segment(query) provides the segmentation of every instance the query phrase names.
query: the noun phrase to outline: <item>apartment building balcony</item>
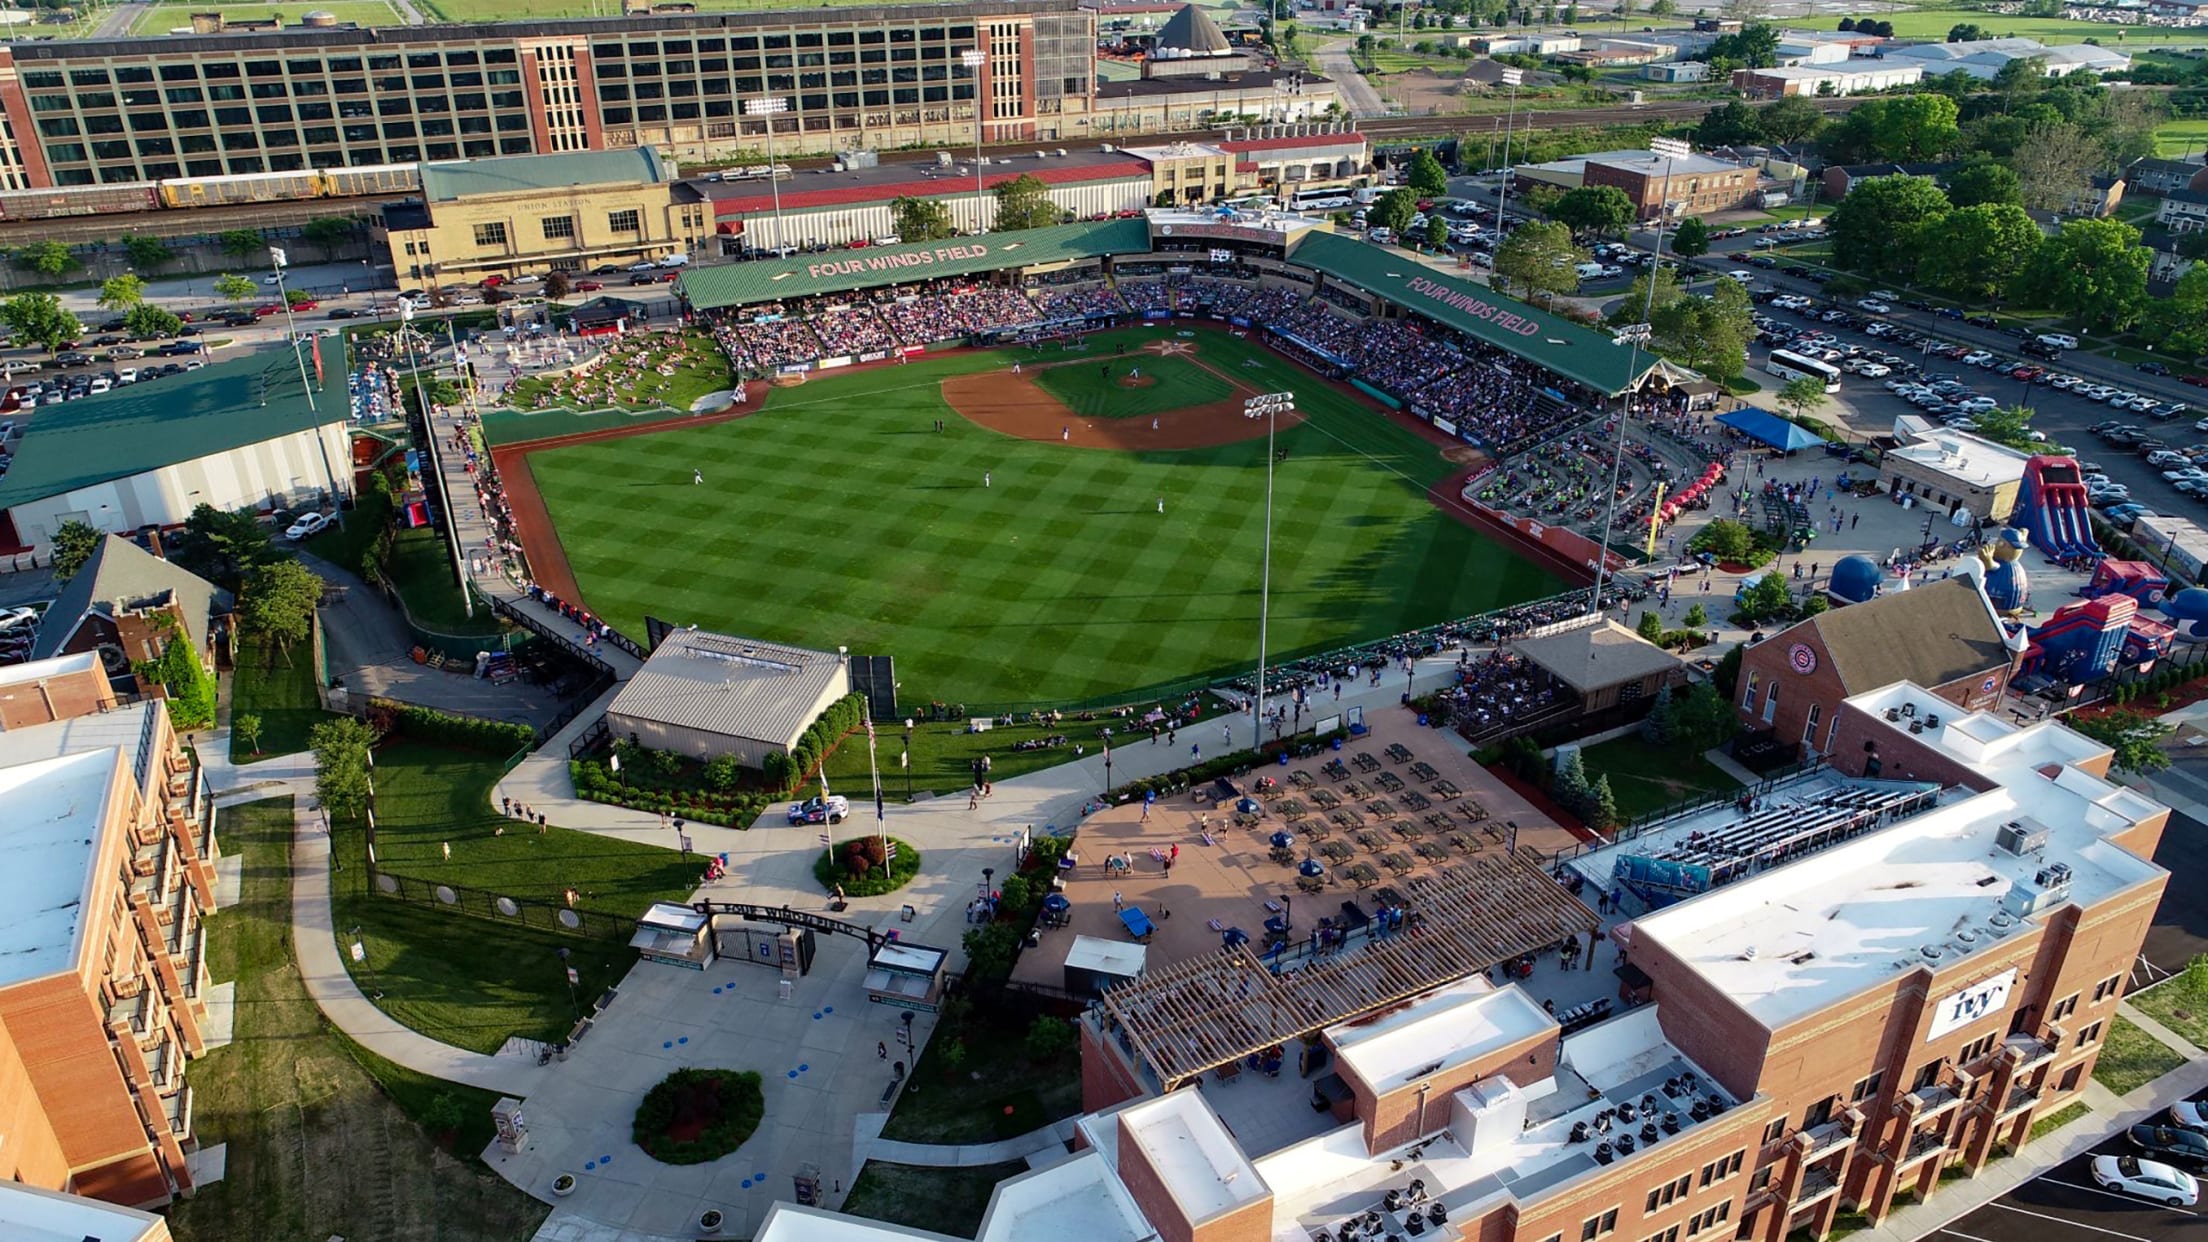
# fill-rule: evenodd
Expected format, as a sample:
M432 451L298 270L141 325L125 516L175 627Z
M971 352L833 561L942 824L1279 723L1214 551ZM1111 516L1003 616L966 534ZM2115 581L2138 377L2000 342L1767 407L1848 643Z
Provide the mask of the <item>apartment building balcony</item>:
M107 1016L109 1024L123 1024L143 1043L153 1032L154 997L151 990L140 982L131 995L118 995L109 1005Z
M1948 1149L1948 1140L1935 1130L1912 1135L1907 1145L1895 1163L1897 1170L1915 1165L1932 1156Z
M1794 1210L1804 1208L1838 1192L1840 1185L1835 1169L1820 1168L1808 1171L1804 1174L1799 1191L1791 1205Z
M1957 1087L1948 1083L1943 1082L1910 1091L1909 1098L1917 1101L1918 1107L1914 1119L1920 1123L1957 1107L1964 1102L1965 1097Z
M1842 1121L1837 1120L1800 1132L1811 1143L1804 1155L1804 1160L1817 1160L1844 1150L1856 1141L1857 1135Z
M2018 1049L2023 1057L2016 1071L2019 1076L2037 1066L2052 1060L2060 1050L2061 1042L2060 1037L2051 1033L2037 1036L2021 1034L2009 1036L2004 1047Z
M1996 1119L2006 1119L2032 1106L2043 1097L2045 1091L2041 1087L2025 1085L2013 1088L2001 1106Z
M180 1082L174 1092L160 1096L163 1116L171 1135L180 1141L188 1139L192 1132L193 1116L193 1093L189 1084Z
M176 961L178 973L187 997L198 1000L204 975L205 930L203 922L195 916L188 917L181 913L171 925L170 952Z
M143 896L157 909L166 908L180 876L176 865L174 841L165 831L151 840L139 842L133 852L131 869L134 877L129 892L134 896Z

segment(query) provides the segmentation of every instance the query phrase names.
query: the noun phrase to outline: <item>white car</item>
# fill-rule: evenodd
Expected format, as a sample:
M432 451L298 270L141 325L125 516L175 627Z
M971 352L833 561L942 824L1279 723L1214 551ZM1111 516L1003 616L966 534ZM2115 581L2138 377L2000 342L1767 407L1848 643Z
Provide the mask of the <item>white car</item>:
M2037 341L2051 347L2064 350L2072 350L2078 348L2079 340L2074 336L2067 334L2044 333L2037 336Z
M1867 378L1880 378L1890 374L1891 370L1888 366L1878 363L1869 363L1862 366L1859 370L1859 374Z
M1892 312L1892 306L1885 302L1872 298L1861 299L1857 304L1859 308L1867 312L1878 314L1884 314Z
M275 286L281 283L282 278L280 273L272 272L261 278L260 283L267 286Z
M318 513L312 513L300 516L285 532L286 539L301 540L321 532L331 526L331 520L328 516Z
M26 607L0 609L0 634L35 628L41 616L40 612Z
M1987 351L1980 350L1966 354L1960 361L1966 365L1981 366L1987 366L1993 364L1996 360L1994 355Z
M2163 477L2168 481L2174 483L2190 481L2195 482L2208 481L2208 471L2197 467L2185 467L2163 471Z
M1872 290L1867 296L1872 299L1892 303L1900 300L1900 294L1887 290Z
M2104 1189L2148 1199L2174 1207L2189 1207L2198 1202L2199 1185L2192 1176L2160 1162L2128 1156L2101 1155L2094 1158L2090 1167L2092 1179Z
M1741 284L1745 285L1753 282L1755 278L1753 271L1745 269L1734 269L1724 273L1727 277Z

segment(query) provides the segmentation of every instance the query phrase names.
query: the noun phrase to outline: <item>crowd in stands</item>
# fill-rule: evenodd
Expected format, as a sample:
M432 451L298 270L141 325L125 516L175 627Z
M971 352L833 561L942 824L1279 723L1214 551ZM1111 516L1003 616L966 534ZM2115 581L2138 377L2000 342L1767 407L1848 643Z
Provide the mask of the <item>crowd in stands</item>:
M1093 315L1126 314L1128 307L1118 291L1108 284L1098 284L1064 285L1033 290L1032 297L1043 320L1048 321L1078 319Z
M584 410L649 405L671 393L673 377L684 367L705 357L706 348L680 332L642 331L614 338L588 366L526 380L535 389L528 403L532 408L565 407ZM507 380L504 393L511 404L525 381L519 376Z
M901 344L895 332L880 319L870 307L843 307L810 317L807 321L826 356L847 356L896 348Z
M1469 737L1480 737L1547 714L1571 699L1570 692L1545 670L1508 649L1497 649L1476 660L1467 660L1460 665L1458 680L1441 694L1449 722Z

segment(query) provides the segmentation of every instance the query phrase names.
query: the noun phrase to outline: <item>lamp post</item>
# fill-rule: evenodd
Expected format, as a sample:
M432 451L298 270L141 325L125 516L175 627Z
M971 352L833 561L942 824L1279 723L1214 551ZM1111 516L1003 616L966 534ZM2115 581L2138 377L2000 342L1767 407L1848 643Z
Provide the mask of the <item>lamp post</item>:
M561 964L570 997L571 1007L571 1015L575 1021L579 1022L579 1004L577 1000L575 990L577 979L577 971L569 964L570 950L564 946L557 949L557 956Z
M983 217L985 201L983 184L982 147L986 105L986 68L989 56L978 45L982 27L976 25L977 46L962 53L960 62L974 74L974 161L976 194L974 232L979 233L988 231Z
M1654 244L1642 321L1619 330L1614 339L1619 343L1628 343L1633 352L1628 371L1628 387L1620 411L1610 494L1605 510L1603 540L1597 551L1597 573L1589 613L1600 615L1617 504L1617 493L1624 460L1632 406L1632 378L1637 371L1639 347L1650 338L1654 295L1660 276L1664 221L1670 209L1668 194L1673 162L1691 153L1691 148L1685 140L1658 138L1651 141L1650 151L1664 160L1664 176L1659 198Z
M765 117L770 189L773 200L776 228L775 245L778 253L787 242L779 197L779 177L776 168L775 145L774 139L777 116L788 111L789 99L779 96L766 96L746 100L743 105L745 115Z
M915 723L913 717L904 719L903 748L900 761L906 776L908 804L913 796L912 775L912 740Z
M289 346L295 357L310 413L310 431L316 439L329 488L330 499L340 528L345 526L344 512L325 440L321 434L313 381L308 378L305 356L300 347L295 322L283 279L288 261L284 248L268 247L276 282L280 303L285 319Z
M1518 88L1523 82L1523 71L1515 67L1505 67L1500 72L1500 80L1511 88L1510 104L1506 119L1503 160L1498 191L1496 218L1496 230L1498 246L1503 232L1505 204L1510 176L1510 143L1514 124L1515 100Z
M1252 724L1252 751L1262 747L1263 707L1265 699L1265 669L1269 614L1270 557L1274 495L1274 478L1277 455L1275 444L1278 415L1295 411L1294 392L1283 391L1256 396L1245 401L1245 417L1265 417L1268 423L1266 489L1261 582L1259 644L1255 692L1250 709Z

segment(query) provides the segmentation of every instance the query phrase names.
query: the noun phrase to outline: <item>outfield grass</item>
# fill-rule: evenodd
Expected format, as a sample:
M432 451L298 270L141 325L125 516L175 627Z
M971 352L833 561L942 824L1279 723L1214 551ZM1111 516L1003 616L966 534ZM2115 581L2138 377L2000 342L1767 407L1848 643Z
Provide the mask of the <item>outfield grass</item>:
M232 730L231 762L240 764L308 749L308 732L329 715L320 708L316 689L313 651L309 644L297 644L287 656L272 645L247 638L238 644L231 692L231 722L245 714L258 715L262 724L257 755L250 753Z
M1966 23L1979 25L1996 37L2029 37L2049 44L2081 42L2090 37L2117 49L2142 42L2190 46L2208 43L2208 31L2131 26L2048 18L2013 16L1968 9L1927 8L1875 14L1880 21L1893 21L1896 39L1943 40L1954 25ZM1841 14L1786 19L1786 25L1807 29L1836 30Z
M223 3L212 5L158 5L142 13L130 32L136 35L164 35L176 29L189 29L193 12L217 11L231 22L279 18L287 27L297 25L301 17L309 11L330 11L339 22L365 27L402 25L404 20L393 6L380 0L337 0L331 3L311 3L287 4L255 3Z
M625 939L570 936L400 900L370 892L363 828L339 825L334 846L343 868L332 873L336 926L359 931L367 961L349 966L364 993L383 993L378 1006L416 1031L474 1051L495 1052L509 1036L561 1038L574 1019L557 949L567 947L581 980L575 991L583 1005L621 978L636 958ZM503 770L498 757L403 742L376 751L377 857L382 870L427 884L460 886L555 907L568 886L578 890L577 908L634 916L653 901L686 899L702 872L702 862L686 863L676 851L559 828L540 834L502 816L488 794Z
M1581 754L1588 779L1607 775L1621 819L1628 821L1704 793L1738 791L1740 783L1701 755L1679 747L1654 747L1633 734L1586 748Z
M2208 118L2172 119L2157 127L2154 134L2158 156L2177 157L2199 152L2208 147Z
M193 1062L189 1071L198 1136L206 1145L227 1144L225 1178L165 1210L178 1242L227 1242L232 1239L326 1237L335 1230L361 1238L434 1237L462 1242L517 1242L532 1235L546 1210L473 1160L491 1134L489 1111L496 1094L423 1078L359 1050L329 1028L304 988L291 960L290 849L293 804L286 798L225 808L221 828L224 850L243 859L241 900L209 918L209 973L237 985L234 1042ZM461 1105L464 1124L437 1144L407 1119L447 1093Z
M1234 398L1237 391L1222 377L1182 358L1145 355L1130 359L1100 359L1092 366L1085 362L1043 367L1034 374L1036 384L1083 418L1136 419ZM1126 387L1121 381L1137 370L1137 379L1155 381L1143 387Z
M1022 441L965 423L940 397L942 378L1024 360L1064 361L1055 348L1021 352L965 352L773 390L750 418L545 451L528 459L588 605L621 629L639 634L644 613L757 638L894 656L905 701L962 700L976 706L1102 696L1238 668L1256 653L1266 471L1263 439L1210 449L1123 453ZM1295 389L1305 424L1283 431L1275 503L1269 652L1282 660L1550 594L1561 586L1553 576L1434 509L1424 490L1456 469L1429 443L1254 344L1207 332L1199 340L1205 361L1261 390ZM1099 337L1093 357L1160 337L1152 328Z
M454 583L451 558L444 541L435 528L421 527L398 532L385 570L389 580L404 600L408 614L423 628L458 635L489 635L499 632L499 622L486 602L478 602L473 618L466 614L461 588Z

